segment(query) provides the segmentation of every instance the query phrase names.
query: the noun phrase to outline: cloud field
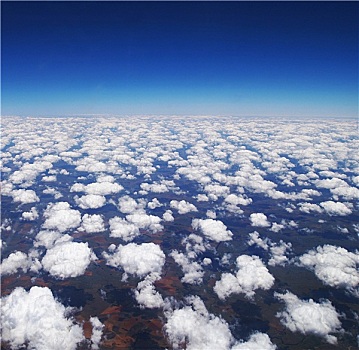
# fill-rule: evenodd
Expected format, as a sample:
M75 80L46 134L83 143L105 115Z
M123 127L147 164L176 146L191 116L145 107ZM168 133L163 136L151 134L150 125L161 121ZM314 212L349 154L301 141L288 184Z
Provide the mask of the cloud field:
M140 348L142 336L150 347L160 349L218 349L229 350L250 349L315 348L320 349L356 347L359 328L359 253L358 248L359 144L355 121L328 119L328 120L218 117L137 117L2 118L1 182L2 206L1 240L2 310L1 317L2 349L77 349Z

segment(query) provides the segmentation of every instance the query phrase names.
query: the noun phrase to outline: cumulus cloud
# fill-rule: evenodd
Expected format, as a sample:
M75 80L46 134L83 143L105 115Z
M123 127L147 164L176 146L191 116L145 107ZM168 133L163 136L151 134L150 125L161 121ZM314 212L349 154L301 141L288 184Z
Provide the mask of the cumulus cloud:
M80 227L79 230L84 231L90 233L102 232L105 231L104 221L101 215L97 214L90 215L88 214L84 214L82 218L82 222Z
M223 273L220 280L215 283L214 290L220 299L224 299L232 294L243 293L249 298L253 297L256 289L262 289L266 290L271 288L274 283L274 278L270 273L258 256L241 255L236 259L236 263L238 270L235 276L229 273Z
M19 287L13 290L11 294L2 298L2 310L1 314L2 334L3 341L9 342L12 348L26 347L41 350L49 350L47 349L61 350L66 349L71 350L75 350L78 344L84 339L82 327L75 323L74 319L70 316L71 308L66 308L59 302L54 297L50 289L46 287L38 287L34 286L27 293L23 288Z
M41 264L38 259L37 255L31 256L31 254L27 255L27 254L20 251L16 251L12 253L7 257L3 260L0 266L1 274L5 275L17 273L16 272L21 269L25 273L30 270L36 272L41 269Z
M163 227L160 223L162 220L160 217L139 212L135 212L134 214L130 214L126 216L126 220L141 229L148 229L155 233L156 232L160 231L164 228Z
M166 210L166 211L163 215L163 217L162 215L164 221L169 222L175 221L174 220L174 216L173 218L172 211L170 210Z
M85 195L81 197L76 197L75 200L78 206L83 209L96 209L104 206L106 202L106 198L102 195L88 194L90 195Z
M96 350L99 349L99 345L101 340L104 326L97 317L92 317L91 316L90 321L92 325L92 333L91 337L92 349Z
M248 340L249 341L241 341L236 343L231 349L232 350L273 350L277 349L276 345L272 343L268 335L264 333L258 332L256 332L250 336Z
M23 219L28 221L32 221L36 220L39 216L39 215L36 208L34 207L32 207L29 212L24 212L22 213L22 217Z
M299 332L305 334L313 334L324 338L329 344L337 344L337 338L329 333L341 332L341 323L339 319L340 316L335 309L329 300L324 300L320 303L316 303L311 299L307 300L301 300L295 295L287 291L285 294L275 293L276 298L286 303L286 311L278 312L277 317L281 319L281 323L293 332Z
M115 267L121 267L126 273L135 275L141 277L143 277L151 273L156 272L160 274L165 261L165 255L159 246L153 243L146 243L140 244L130 243L126 245L120 245L110 254L104 252L103 255L107 261L107 265Z
M39 202L39 198L36 194L35 191L31 190L21 189L17 189L19 190L13 190L11 194L13 198L14 202L19 202L23 204L33 203L35 202Z
M196 212L198 211L196 207L191 203L187 202L184 200L179 201L175 200L171 200L170 203L170 207L177 210L179 214L186 214L190 212Z
M134 224L129 222L122 218L116 217L109 219L110 228L111 234L110 232L110 237L117 237L122 239L127 242L132 240L140 234L140 231L138 227Z
M76 277L84 274L89 264L97 258L93 252L88 246L88 243L81 243L69 241L58 243L51 248L47 250L45 255L42 260L43 268L56 278L63 279L71 277Z
M135 291L135 297L137 302L139 303L140 307L147 308L158 308L163 306L164 302L162 297L160 293L155 290L154 282L161 278L158 273L150 273L143 281L139 282Z
M256 332L249 337L248 341L236 341L231 332L228 323L220 317L208 312L202 300L197 296L190 296L185 298L185 302L182 306L173 308L169 301L166 299L165 311L165 315L167 319L164 330L171 344L174 349L203 350L213 349L220 350L275 350L276 346L271 341L267 334Z
M321 202L320 205L324 210L325 212L331 216L343 216L350 215L352 212L353 211L344 204L345 203L330 201L324 201L326 202Z
M139 203L134 199L127 195L121 197L118 202L120 212L127 214L133 213L137 211L141 211L142 212L144 207L144 203L143 202L139 202Z
M187 305L181 308L173 309L167 308L165 313L167 321L164 327L165 332L170 342L174 349L180 349L184 347L189 350L206 350L210 349L223 350L228 350L233 340L228 324L221 318L209 313L206 308L202 300L198 297L193 296L186 298Z
M318 278L324 283L333 287L341 287L352 291L359 286L359 252L352 253L347 251L345 248L328 245L320 246L299 257L299 264L313 271Z
M221 221L212 219L192 219L192 225L193 229L198 230L203 233L205 237L209 239L217 242L226 241L232 240L233 235L231 231L226 229L228 228Z
M266 215L262 213L252 213L250 216L251 225L253 226L262 227L269 227L271 226L268 220Z
M46 219L43 225L44 228L57 230L61 232L64 232L70 229L75 228L79 226L81 222L81 215L79 211L70 208L70 204L66 202L60 202L56 203L50 203L47 207L44 213L44 216Z
M184 274L184 275L181 280L182 282L192 284L201 284L203 278L204 272L201 265L195 261L191 261L186 255L177 251L178 250L173 250L170 255L175 261L178 265L180 265Z
M281 240L277 243L274 242L267 237L262 239L257 231L253 231L255 232L249 234L249 238L248 242L248 246L255 245L269 252L270 254L270 258L268 262L269 266L274 266L279 265L284 266L289 260L286 254L291 252L292 248L292 244L289 242L287 243Z
M88 194L105 196L106 195L115 194L123 190L123 186L119 185L119 184L108 181L102 181L100 182L96 182L85 185L79 183L75 183L70 189L71 192L84 192Z

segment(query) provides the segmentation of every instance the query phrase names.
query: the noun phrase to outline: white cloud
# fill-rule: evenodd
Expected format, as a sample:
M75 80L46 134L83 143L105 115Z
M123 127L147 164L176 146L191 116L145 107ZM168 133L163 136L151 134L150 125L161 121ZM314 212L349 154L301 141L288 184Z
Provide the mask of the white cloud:
M157 198L153 198L152 201L151 201L147 204L148 208L153 209L163 206L163 204L161 204Z
M143 229L148 229L155 233L156 232L160 231L164 228L163 227L160 223L162 220L160 217L139 212L135 212L134 214L130 214L126 216L127 221L137 226L138 228Z
M44 213L44 216L46 219L43 225L44 228L57 230L61 232L64 232L70 229L75 228L79 226L81 222L81 215L79 211L70 208L69 203L65 202L60 202L56 203L50 203L47 207Z
M262 227L269 227L271 226L268 220L266 215L262 213L252 213L250 216L251 225L253 226Z
M193 229L198 230L203 233L205 237L216 242L227 241L231 240L233 235L231 231L227 230L227 227L221 221L212 219L192 219L192 225Z
M66 242L58 243L48 250L42 260L43 268L56 278L63 279L71 277L76 277L84 274L89 264L97 258L90 248L88 247L88 243L81 243L68 241Z
M173 218L172 211L170 210L166 210L166 211L163 215L163 220L167 222L171 222L174 221L174 216Z
M160 279L160 275L157 273L152 273L146 276L144 280L138 283L137 288L135 291L135 297L140 306L146 308L158 308L163 306L164 302L162 297L160 293L155 290L154 282Z
M37 213L36 207L32 207L29 212L23 212L22 214L22 218L25 220L32 221L36 220L39 216L38 211Z
M275 344L272 343L268 335L264 333L258 332L256 332L249 337L248 341L244 341L238 342L230 349L233 350L274 350L277 348Z
M179 201L175 200L171 200L170 203L170 207L174 209L178 210L179 214L186 214L190 212L196 212L198 211L196 207L191 203L187 202L184 200Z
M335 344L337 343L337 338L329 333L340 332L341 330L341 323L339 319L339 315L329 300L325 300L320 303L316 303L311 299L307 300L301 300L295 295L287 291L285 294L275 293L275 296L280 300L285 302L286 306L285 311L279 312L276 316L280 318L282 324L293 332L300 332L304 334L313 334L324 338L328 343Z
M168 307L165 313L167 321L164 327L165 332L173 348L177 350L183 348L185 343L186 350L206 350L210 349L225 350L229 349L233 340L228 324L221 318L209 313L206 308L202 300L198 297L193 296L186 298L187 306L173 310Z
M258 256L241 255L236 260L238 270L235 276L229 273L223 273L220 280L215 283L214 290L220 299L224 299L234 293L243 293L250 298L254 296L256 289L262 289L266 290L271 288L274 283L274 279Z
M4 275L15 274L20 268L25 274L29 269L36 272L42 267L36 256L32 257L20 251L16 251L12 253L7 257L3 260L0 266L1 273Z
M110 237L117 237L122 239L127 242L132 240L140 234L140 231L137 225L134 224L129 222L122 218L116 217L109 219L110 228L111 234L110 232Z
M97 214L90 215L88 214L84 214L82 218L82 222L81 226L78 230L84 231L88 233L92 233L101 232L105 231L105 228L103 219L101 215Z
M107 261L107 265L115 267L120 267L124 269L125 273L132 274L142 277L153 272L161 273L165 260L165 255L159 246L153 243L148 243L138 244L130 243L126 245L119 245L112 255L105 252L103 254Z
M319 279L323 281L324 283L333 287L342 287L353 291L359 284L359 252L354 253L348 252L345 248L328 245L320 246L299 257L299 264L313 271Z
M101 340L104 326L97 317L92 317L91 316L90 321L92 325L92 333L91 337L92 349L96 350L99 349L99 345Z
M70 316L71 308L66 308L54 298L50 289L46 287L35 287L31 288L29 292L20 287L15 288L10 295L6 296L1 299L2 303L1 322L2 326L2 340L10 343L12 348L28 348L40 350L61 350L65 349L72 350L76 349L78 343L84 340L82 329Z
M36 191L31 190L20 189L16 190L13 190L11 194L13 198L14 202L19 202L23 204L33 203L35 202L39 202L39 199L35 192Z
M75 200L78 206L83 209L90 209L88 208L96 209L104 206L106 202L106 198L102 195L88 194L90 195L85 195L81 197L76 197Z
M181 253L180 254L177 250L173 250L170 255L175 261L178 265L180 265L184 274L184 275L181 279L182 282L190 284L201 284L203 278L204 272L201 265L195 261L191 261L185 254Z
M134 199L127 195L121 197L118 202L120 212L127 214L133 213L137 211L143 211L144 205L145 204L141 202L139 203Z
M352 210L345 205L344 203L331 201L324 201L326 202L321 202L320 205L325 211L325 212L331 216L336 216L336 215L340 216L344 216L349 215L352 213Z
M300 211L306 213L315 212L319 213L323 212L323 210L319 205L311 203L299 203L298 206Z

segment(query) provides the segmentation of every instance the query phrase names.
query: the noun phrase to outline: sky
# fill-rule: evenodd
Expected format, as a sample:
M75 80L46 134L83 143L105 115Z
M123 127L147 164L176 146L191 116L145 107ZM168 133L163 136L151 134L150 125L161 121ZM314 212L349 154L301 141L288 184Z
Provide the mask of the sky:
M305 116L356 117L358 113L358 38L359 15L357 2L132 2L113 1L109 2L30 2L1 1L1 95L2 115L30 115L34 116L92 114L136 115L143 114L266 116Z

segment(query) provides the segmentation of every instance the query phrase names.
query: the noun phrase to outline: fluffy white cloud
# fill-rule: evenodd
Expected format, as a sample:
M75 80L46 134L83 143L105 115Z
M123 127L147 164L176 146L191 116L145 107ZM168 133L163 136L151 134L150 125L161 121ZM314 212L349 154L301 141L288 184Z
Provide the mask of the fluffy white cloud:
M36 220L39 216L39 215L35 207L33 207L27 212L23 212L22 214L22 218L25 220L32 221Z
M299 203L298 206L300 211L306 213L315 212L319 213L323 212L323 210L319 205L311 203Z
M191 284L201 284L203 278L204 272L201 265L195 261L191 261L185 254L181 253L180 254L177 250L173 250L170 255L175 261L178 265L180 265L184 274L184 275L181 280L183 282Z
M129 222L122 218L116 217L109 219L110 228L111 234L110 232L110 237L117 237L122 239L127 242L132 240L140 234L140 231L137 225L134 224Z
M256 332L249 337L248 341L244 341L238 342L230 349L233 350L274 350L277 348L275 344L272 343L268 335L264 333L258 332Z
M299 257L299 264L313 271L319 279L323 281L324 283L333 287L343 287L352 290L359 285L359 252L352 253L347 251L345 248L328 245L320 246Z
M336 216L336 215L340 216L344 216L349 215L352 213L352 210L345 205L344 203L331 201L324 201L326 202L321 202L320 205L325 211L325 212L331 216Z
M165 313L167 321L164 327L165 332L170 342L174 349L181 349L185 346L187 350L206 350L210 349L223 350L229 350L233 339L228 324L221 318L209 313L206 308L202 300L198 297L192 297L185 298L188 305L174 310L168 307Z
M221 221L212 219L192 219L192 225L193 229L198 230L203 233L205 237L216 242L227 241L231 240L233 235L231 231L226 229L228 228Z
M2 340L10 343L12 348L21 348L26 347L39 350L64 350L62 349L74 350L77 348L77 344L84 339L82 327L75 323L73 318L69 316L72 308L66 308L60 303L56 301L50 289L35 286L31 288L29 292L20 287L13 290L11 294L1 299L2 303L1 321L2 327Z
M175 221L174 220L174 216L173 218L172 211L170 210L166 210L166 211L163 215L163 217L162 215L164 221L169 222Z
M196 207L191 203L187 202L184 200L179 201L175 200L171 200L170 203L170 207L177 210L179 214L186 214L190 212L196 212L198 211Z
M217 281L214 287L214 290L220 299L224 299L234 293L243 293L250 298L254 296L256 289L262 289L266 290L271 288L274 283L274 278L270 273L258 256L241 255L236 260L238 270L235 276L229 273L222 274L221 279Z
M37 271L42 267L36 255L32 257L20 251L16 251L12 253L7 257L3 260L0 266L0 270L3 275L14 274L20 269L25 273L29 270Z
M101 232L105 231L104 221L101 215L97 214L89 215L90 214L85 214L82 218L82 222L81 227L78 229L89 233Z
M152 201L151 201L147 204L148 208L153 209L163 206L163 204L161 204L157 198L153 198Z
M126 216L127 221L137 226L138 228L143 229L148 229L152 231L152 232L156 232L160 231L164 228L163 227L160 223L162 220L160 217L139 212L135 212L134 214L130 214Z
M68 241L59 243L58 243L48 250L42 260L43 268L53 276L60 279L79 276L84 274L89 264L97 258L93 252L88 246L88 243L81 243Z
M144 203L140 202L139 203L134 199L127 195L121 197L118 202L120 212L127 214L133 213L137 211L141 211L144 207Z
M105 252L103 254L107 261L107 265L115 267L121 267L127 273L136 275L140 277L143 277L148 274L154 272L161 273L165 260L165 255L159 246L153 243L148 243L138 244L130 243L126 245L119 245L113 253L112 255Z
M96 350L99 349L99 344L101 340L104 326L97 317L92 317L91 316L90 321L92 325L92 333L91 337L92 349Z
M81 215L79 211L70 208L70 204L66 202L60 202L56 203L50 203L47 207L44 213L44 216L46 219L43 225L44 228L57 230L61 232L64 232L70 229L75 228L79 226L81 222Z
M87 209L91 208L94 209L99 208L105 205L106 201L106 199L103 195L89 194L90 195L85 195L81 197L76 197L75 200L78 206L83 209Z
M123 190L123 186L119 185L119 184L108 181L103 181L99 182L96 182L85 185L79 183L75 183L70 189L71 192L84 192L88 194L99 195L105 196L106 195L115 194Z
M255 232L249 234L250 239L247 241L248 245L255 245L269 252L270 254L270 258L268 262L269 266L274 266L279 265L284 266L289 261L286 253L291 252L292 248L291 242L287 243L281 240L277 243L273 242L267 237L263 239L260 237L259 233L255 231Z
M269 227L271 226L268 220L266 215L262 213L252 213L250 216L251 225L253 226L262 227Z
M157 273L151 273L142 281L138 283L137 288L135 291L135 297L140 306L146 308L158 308L163 306L164 302L162 297L160 293L155 290L154 282L160 279L160 275Z
M276 316L280 318L282 324L293 332L300 332L304 334L313 334L324 338L328 343L335 344L337 343L337 338L329 333L337 332L341 331L341 323L339 319L339 315L329 300L325 300L320 303L316 303L311 299L307 300L301 300L295 295L287 291L285 294L275 293L275 296L280 300L285 302L286 306L285 311L279 312Z
M17 190L13 190L11 194L13 198L14 202L19 202L23 204L33 203L35 202L39 202L39 199L34 190L19 189Z

